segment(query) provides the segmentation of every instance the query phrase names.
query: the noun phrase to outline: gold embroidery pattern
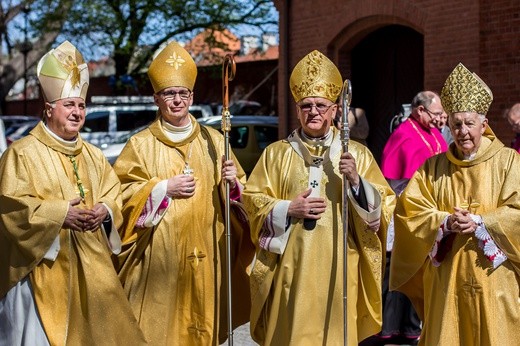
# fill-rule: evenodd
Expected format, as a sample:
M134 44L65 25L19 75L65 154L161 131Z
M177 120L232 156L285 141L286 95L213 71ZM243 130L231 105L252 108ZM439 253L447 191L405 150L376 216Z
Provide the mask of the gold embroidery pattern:
M493 100L493 94L489 88L476 74L469 71L463 64L459 63L450 74L446 80L440 96L443 107L448 114L452 114L458 112L475 112L479 114L487 114L490 106Z
M203 258L207 257L206 256L203 252L198 250L196 246L193 251L187 258L191 263L192 261L192 266L196 269Z
M278 255L270 252L266 250L261 249L257 254L257 259L251 273L250 279L251 289L251 293L258 293L261 285L264 281L268 273L274 271L274 267L278 259ZM254 299L254 296L250 297Z
M336 66L324 55L316 49L304 57L295 67L291 75L290 82L291 91L294 97L297 102L306 97L314 96L315 97L323 97L335 102L341 91L342 85L342 78Z
M381 246L380 241L376 234L369 231L365 231L361 233L361 239L363 251L365 254L369 262L370 268L375 278L380 281L382 278L381 257Z
M179 70L179 69L185 62L185 61L179 54L178 56L176 52L172 52L174 53L166 60L166 63L173 67L174 67L175 70Z

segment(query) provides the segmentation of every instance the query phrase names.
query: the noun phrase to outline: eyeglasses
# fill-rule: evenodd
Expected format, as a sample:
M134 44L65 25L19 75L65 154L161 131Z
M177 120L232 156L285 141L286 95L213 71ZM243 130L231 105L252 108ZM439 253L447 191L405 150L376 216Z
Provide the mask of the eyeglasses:
M439 118L445 113L443 112L432 112L426 107L424 107L425 111L432 117Z
M314 108L316 108L317 111L320 115L325 113L334 105L334 103L329 105L321 104L308 104L298 105L298 106L303 113L308 113Z
M187 90L173 91L175 90L169 90L159 93L159 95L164 101L168 102L174 100L178 95L181 100L188 100L191 95L191 91Z

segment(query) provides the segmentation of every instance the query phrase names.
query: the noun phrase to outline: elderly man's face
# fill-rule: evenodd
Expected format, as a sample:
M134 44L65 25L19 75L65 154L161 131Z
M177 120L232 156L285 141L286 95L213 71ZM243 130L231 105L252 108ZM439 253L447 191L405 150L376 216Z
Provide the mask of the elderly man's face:
M193 102L193 94L189 89L182 87L168 87L154 95L154 103L158 106L164 120L175 126L186 126L189 122L189 108Z
M481 120L481 117L475 112L459 112L451 115L449 119L449 123L456 147L465 155L475 154L480 146L482 135L487 127L487 119Z
M329 100L321 97L308 97L297 103L297 110L298 118L305 134L311 137L316 138L322 137L326 135L330 129L332 122L337 110L337 105Z
M438 122L437 123L437 127L438 129L442 129L445 125L446 127L448 117L446 113L447 112L443 112L443 113L439 118Z
M48 128L55 134L61 138L67 140L73 140L78 134L78 133L83 126L85 121L85 114L86 108L84 98L75 97L71 98L67 98L56 101L52 103L46 103L46 123Z

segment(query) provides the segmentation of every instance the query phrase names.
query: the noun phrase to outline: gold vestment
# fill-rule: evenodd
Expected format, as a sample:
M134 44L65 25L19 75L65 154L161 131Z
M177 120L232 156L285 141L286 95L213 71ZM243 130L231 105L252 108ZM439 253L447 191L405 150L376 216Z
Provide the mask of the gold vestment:
M221 159L224 154L223 136L212 128L202 129L194 118L190 117L194 128L189 137L179 143L171 142L165 133L159 118L150 127L132 137L116 162L114 167L122 183L125 224L121 230L124 250L119 257L120 275L130 302L144 334L152 345L216 345L227 337L226 308L224 213L224 201L221 180ZM173 198L163 217L155 227L143 229L133 227L156 183L182 173L186 163L192 168L196 183L195 194L189 198ZM249 317L249 278L246 271L254 253L247 228L234 227L232 236L234 256L233 289L233 325L245 324ZM246 176L233 155L238 171L237 177L243 184ZM231 215L237 206L235 202L231 204ZM248 224L244 218L242 226Z
M113 222L117 225L122 223L120 184L114 172L100 150L78 138L75 147L65 146L50 135L40 123L28 136L16 142L4 153L0 162L0 170L3 174L0 185L0 297L4 297L11 288L28 275L31 283L37 308L46 334L51 345L137 345L145 343L111 260L111 253L104 230L100 228L94 232L80 232L62 228L69 206L69 201L79 197L77 181L69 155L75 156L79 175L86 194L82 206L90 208L97 203L105 203L113 212ZM55 262L43 257L59 235L60 249Z
M251 333L256 342L267 345L343 345L343 250L342 201L342 176L339 172L340 149L323 164L320 196L326 199L327 207L313 230L305 230L301 219L291 218L292 230L282 256L263 249L257 249L257 257L251 275ZM393 212L395 197L368 149L361 144L350 141L349 152L354 156L359 174L381 198L380 228L377 233L368 230L365 222L354 209L350 199L349 208L348 263L348 345L358 345L359 341L380 331L382 322L382 278L385 266L385 252L386 228ZM250 220L253 241L258 245L260 233L265 221L277 202L294 199L297 195L308 189L309 179L309 166L285 139L267 147L247 182L243 197ZM340 146L338 132L334 130L336 145ZM313 154L318 155L314 148L306 146Z
M449 151L431 158L417 171L400 197L396 208L395 227L396 232L391 267L390 288L401 291L409 296L424 324L420 341L421 345L513 345L520 339L520 192L520 157L514 150L504 147L488 127L481 140L481 145L474 160L460 160L454 143L450 146ZM429 256L444 218L454 212L454 207L459 207L467 202L470 212L481 216L488 232L496 244L507 255L507 260L494 269L492 263L484 254L474 233L468 234L455 234L452 246L438 266L434 266Z

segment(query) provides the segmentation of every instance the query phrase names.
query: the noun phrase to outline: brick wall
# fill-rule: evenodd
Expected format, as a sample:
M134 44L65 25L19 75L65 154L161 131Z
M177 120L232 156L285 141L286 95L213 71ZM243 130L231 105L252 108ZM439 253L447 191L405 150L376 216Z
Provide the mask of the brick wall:
M503 142L508 146L513 136L506 119L501 118L504 110L520 100L520 83L516 82L520 66L519 50L520 46L520 0L429 0L417 1L395 0L323 0L317 3L312 0L274 0L280 15L280 55L285 50L289 52L289 59L280 59L280 70L287 70L286 75L279 75L279 114L283 117L288 108L287 125L280 127L280 137L284 136L298 124L292 105L293 100L284 93L283 89L295 64L306 54L315 48L322 51L338 64L345 78L350 76L350 51L368 34L382 27L396 24L408 27L423 35L424 39L424 89L440 91L448 74L460 62L479 75L490 87L494 94L494 101L488 115L492 127ZM284 30L288 35L284 42ZM286 108L285 102L289 102L291 106ZM285 41L289 47L282 47Z

